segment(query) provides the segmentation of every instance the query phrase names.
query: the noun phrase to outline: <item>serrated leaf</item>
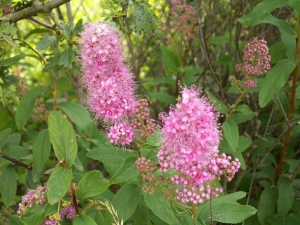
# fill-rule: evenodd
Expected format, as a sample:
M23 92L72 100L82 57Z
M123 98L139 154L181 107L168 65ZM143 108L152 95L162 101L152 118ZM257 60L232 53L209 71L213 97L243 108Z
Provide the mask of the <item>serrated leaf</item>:
M212 208L212 210L213 220L218 222L225 223L238 223L242 222L249 217L255 214L256 213L256 209L251 206L247 205L242 205L235 202L222 202L224 203L215 204ZM206 212L203 212L203 216L200 218L207 222L211 221L210 209Z
M135 162L138 159L135 157L131 157L126 159L125 159L121 166L111 178L110 180L110 184L117 184L121 183L125 181L128 181L135 177L139 174L139 171L137 170Z
M165 199L163 194L157 191L152 194L147 193L143 193L144 199L147 206L152 210L154 214L160 218L162 220L169 224L172 224L177 220L172 211L170 207L170 203L166 200Z
M281 29L280 28L281 38L284 45L286 54L289 60L294 60L296 53L296 41L295 36L288 33Z
M69 79L65 77L60 77L56 82L57 88L58 90L63 91L69 91L72 87L72 86Z
M242 104L244 105L240 105L236 107L236 111L240 112L245 115L249 114L253 114L254 113L250 108L248 105Z
M162 52L162 57L164 65L169 73L173 73L178 71L177 70L180 66L180 61L179 57L177 53L170 49L165 46L161 45L163 46L160 46L161 54Z
M116 173L117 170L119 170L120 166L125 160L126 159L130 157L134 157L135 155L134 153L127 151L122 150L124 149L114 147L108 148L110 147L101 147L99 148L95 148L88 152L87 156L93 159L101 161L104 165L105 168L111 176Z
M9 129L6 129L0 132L0 150L4 144L8 141L11 131L11 128L7 128Z
M281 176L279 180L278 187L278 199L277 206L278 204L277 211L278 209L278 214L283 215L289 214L288 213L292 206L295 199L294 189L293 189L291 180L288 178L284 176Z
M10 146L7 148L2 150L2 153L12 158L16 158L14 159L19 160L22 158L20 157L24 157L28 155L29 150L26 148L22 146Z
M49 132L50 140L53 146L54 151L56 156L59 161L64 160L68 167L71 167L74 162L76 158L77 152L77 140L75 134L71 125L69 122L63 115L56 111L52 111L49 116L48 119Z
M80 19L79 19L75 26L73 31L72 34L74 36L78 35L82 30L83 28L83 22L82 18Z
M252 119L255 115L255 113L249 114L244 114L237 112L239 113L235 113L230 116L228 120L228 122L233 122L237 124L245 122Z
M240 199L244 198L246 195L246 193L241 191L237 192L223 196L216 198L212 198L212 207L213 207L218 204L222 203L231 202L235 202ZM200 218L208 217L206 213L209 212L210 214L210 201L206 201L205 203L199 206L197 210L198 214L197 213L199 219Z
M232 149L234 151L236 151L238 144L239 136L238 127L236 123L232 122L226 122L226 121L222 124L222 128L224 133L225 138Z
M8 20L1 20L0 23L0 28L1 26L0 33L0 41L4 41L3 40L14 48L20 47L19 46L18 44L14 42L14 37L16 34L18 30L15 25L14 23L10 23Z
M73 51L70 49L68 48L63 51L63 52L60 56L58 61L58 65L66 67L70 69L72 68L72 63L74 60L75 55Z
M57 40L55 36L48 36L50 37L46 37L37 42L35 49L38 51L44 50L45 49L53 45L56 41Z
M143 3L135 2L133 10L133 28L135 32L141 35L143 31L146 35L153 35L155 31L156 25L158 22L158 20L156 16L152 10L150 8L149 10L148 4Z
M245 150L251 145L252 141L250 138L243 136L239 136L238 144L238 148L239 152L243 152Z
M288 59L283 59L278 62L271 70L269 70L264 81L261 89L259 93L259 104L262 108L266 106L273 97L273 93L276 93L283 87L287 80L289 76L295 67L296 66L296 62Z
M65 195L69 188L73 177L72 170L70 169L65 169L62 167L57 167L52 173L48 181L48 189L47 196L48 202L52 205L56 203Z
M96 134L97 130L95 125L90 116L90 115L86 109L80 105L76 103L72 102L64 102L59 104L58 103L58 107L64 111L77 126L86 132L89 136L93 136Z
M81 200L103 193L109 186L108 180L106 180L101 172L94 170L96 171L91 171L85 174L82 178L78 184L77 188L77 192L76 194L78 199Z
M7 165L3 171L0 178L0 190L2 201L7 207L11 206L14 202L15 196L16 198L17 184L17 175L15 169L13 165Z
M207 91L206 93L207 95L210 99L212 103L216 109L217 110L221 113L226 114L228 113L228 109L226 105L212 94L211 93Z
M140 201L136 208L136 209L133 215L133 224L136 225L148 225L149 212L148 208L145 204L144 201Z
M126 222L128 218L132 215L141 199L141 191L140 187L139 187L134 184L127 184L123 186L122 186L113 199L112 204L117 212L119 217L125 222Z
M269 225L269 223L267 221L268 217L274 214L276 205L276 192L275 187L273 187L270 185L263 190L263 191L260 197L257 210L258 210L257 214L259 221L261 225Z
M82 216L77 216L73 218L73 223L71 224L76 225L97 225L97 224L90 216L86 215L80 215Z
M148 93L150 97L159 101L162 102L169 104L176 104L176 98L173 96L166 93L160 92L148 92Z
M30 91L25 94L20 102L16 112L16 124L18 129L20 129L24 127L28 120L31 116L32 115L35 102L35 98L47 90L49 89L45 87L38 87L40 88L36 88Z
M43 129L45 130L40 131L38 135L34 140L32 150L34 166L35 171L39 173L42 173L46 162L47 161L50 154L51 148L50 140L49 137L49 133L47 129Z

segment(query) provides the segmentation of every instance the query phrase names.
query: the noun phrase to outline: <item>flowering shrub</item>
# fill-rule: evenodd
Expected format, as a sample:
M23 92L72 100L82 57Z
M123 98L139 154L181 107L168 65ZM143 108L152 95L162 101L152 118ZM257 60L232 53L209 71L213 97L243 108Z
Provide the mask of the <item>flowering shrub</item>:
M150 1L132 1L100 0L101 10L97 4L86 1L72 12L73 2L53 0L42 2L17 2L12 4L7 1L0 2L0 224L48 225L119 224L147 225L228 224L277 224L283 218L286 224L299 224L299 136L299 106L298 67L300 56L300 32L295 32L300 26L295 23L299 10L292 0L287 2L263 0L260 4L222 1L218 5L213 1ZM23 20L29 20L37 30L23 24ZM66 14L59 7L66 3ZM273 24L247 28L267 22ZM162 25L157 27L159 17Z

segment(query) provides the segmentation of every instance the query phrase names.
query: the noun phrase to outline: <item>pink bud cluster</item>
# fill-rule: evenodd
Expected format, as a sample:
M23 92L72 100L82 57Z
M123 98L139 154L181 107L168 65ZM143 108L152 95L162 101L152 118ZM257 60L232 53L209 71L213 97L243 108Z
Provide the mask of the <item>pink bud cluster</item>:
M148 101L145 99L139 99L137 103L137 105L135 109L135 116L131 121L131 126L135 129L136 129L139 137L147 139L146 138L149 136L154 135L154 130L155 132L156 125L154 120L150 118L150 111L148 108Z
M184 34L188 39L192 39L196 36L195 35L194 27L197 22L196 20L197 18L195 9L193 6L185 4L186 0L175 0L172 2L172 6L170 9L171 19L173 22L173 27L178 34Z
M45 188L41 186L39 186L34 190L29 190L23 197L22 195L22 200L20 204L19 202L19 208L17 212L18 215L22 215L26 210L28 208L32 208L34 204L39 205L40 205L44 204L46 200L44 196L45 192Z
M107 23L90 23L85 26L81 36L82 49L81 50L82 65L84 72L83 80L87 90L87 100L91 111L95 116L97 118L102 118L106 121L116 121L133 114L135 108L136 102L133 89L134 83L133 77L127 65L124 64L124 59L122 55L122 48L120 42L120 35L116 29Z
M46 202L45 193L47 192L47 188L45 187L39 186L34 190L30 189L23 197L22 195L22 201L23 202L19 203L19 208L17 212L18 215L22 216L23 212L24 214L27 208L32 208L34 204L38 205L42 205ZM68 203L68 206L62 208L60 212L57 213L52 215L49 215L45 218L47 219L38 225L54 225L59 224L59 220L60 222L64 216L68 219L70 220L76 216L76 214L75 207L73 203Z
M177 194L177 198L183 202L201 203L211 196L217 196L223 189L215 189L209 186L210 181L218 180L222 174L226 175L229 182L241 166L237 159L230 163L231 157L224 155L226 154L218 155L218 147L220 140L220 136L219 125L217 121L218 114L207 98L203 97L199 97L201 92L194 86L187 88L183 88L182 93L182 100L173 107L168 114L162 114L161 118L163 122L162 133L163 135L162 146L158 153L158 157L161 168L161 172L168 172L169 168L174 169L180 173L172 177L171 180L174 185L182 186L176 190Z
M256 37L254 37L252 41L246 45L244 52L244 58L243 56L244 63L238 64L236 66L236 71L240 73L240 75L245 76L244 85L245 87L250 88L256 87L257 83L254 79L253 81L253 76L257 76L265 74L270 70L270 64L271 56L269 55L269 51L265 40L261 40Z

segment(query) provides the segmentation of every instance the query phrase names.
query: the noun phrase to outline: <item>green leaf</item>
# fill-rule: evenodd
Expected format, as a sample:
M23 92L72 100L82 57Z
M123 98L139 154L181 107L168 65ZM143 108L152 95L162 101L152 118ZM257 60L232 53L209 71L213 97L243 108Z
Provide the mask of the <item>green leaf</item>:
M78 35L82 30L83 28L83 22L82 18L80 19L79 19L75 26L73 31L72 34L74 36Z
M11 134L6 142L2 148L3 149L5 149L11 146L16 146L20 145L21 137L21 135L17 133L12 133L14 134Z
M276 63L280 60L285 56L286 51L285 47L286 48L282 41L280 41L274 44L270 47L269 48L269 53L271 56L271 62L269 62L273 64Z
M300 0L288 0L288 3L293 9L298 11L299 13L300 11Z
M144 82L142 83L144 84L153 85L157 86L155 85L168 84L174 84L175 82L175 80L171 78L155 78L157 79L152 79L148 81Z
M99 148L95 148L88 152L87 156L93 159L101 161L104 165L105 168L111 176L116 173L117 170L119 170L120 166L127 158L133 157L136 155L135 154L129 151L124 151L124 149L114 147L110 148L106 147L101 147Z
M148 92L149 96L153 99L155 99L161 102L169 104L176 104L176 98L173 96L166 93L160 92Z
M267 220L271 225L296 225L300 224L300 214L298 211L297 213L293 213L288 215L274 215L270 216Z
M155 129L155 131L154 136L149 136L146 140L146 144L150 145L151 146L161 146L162 142L162 134L160 129Z
M233 122L227 122L225 121L222 125L222 130L223 128L225 138L232 149L233 151L237 151L236 150L238 146L239 135L238 128L237 124Z
M277 205L278 203L277 211L278 209L278 214L285 215L288 213L292 206L295 199L294 189L293 189L291 180L288 178L284 176L281 176L279 180L278 187L278 200Z
M18 63L16 62L20 62L18 61L22 59L26 56L28 55L25 54L21 54L13 57L7 58L9 59L4 59L0 61L0 67L5 66L10 66L16 64Z
M60 77L56 82L57 88L58 90L63 91L68 91L72 89L72 86L69 79L66 77Z
M26 94L22 99L20 102L16 112L16 124L18 129L20 129L24 127L28 120L31 116L32 115L35 102L35 97L39 96L41 94L45 91L49 89L45 87L38 87L40 88L36 88L26 93Z
M257 25L262 23L266 23L271 24L276 26L281 30L279 31L284 31L286 33L290 35L296 35L294 30L293 29L286 21L279 19L276 18L270 14L265 14L257 21L252 25Z
M210 99L215 108L221 113L226 114L228 113L228 109L226 105L216 97L212 94L210 92L206 91L206 93Z
M177 220L172 211L170 207L170 203L166 200L165 199L163 194L157 191L152 194L147 193L143 193L145 202L148 207L152 210L154 214L160 218L162 220L169 224L172 224Z
M110 184L117 184L121 183L125 181L128 181L135 177L139 174L139 171L137 170L135 162L138 159L135 157L131 157L126 159L125 160L120 167L113 176L112 176L110 180Z
M46 37L40 40L36 45L35 49L38 51L43 50L53 45L56 41L57 40L55 36L48 36L50 37Z
M216 198L212 198L212 207L214 208L215 205L222 203L235 202L240 199L244 198L246 195L246 193L244 192L238 191L240 192L237 192L223 196ZM198 214L198 218L206 218L210 216L210 201L206 201L205 203L199 206L197 210Z
M17 184L17 177L15 169L13 165L7 165L1 175L0 180L0 189L2 201L7 207L11 206L14 202L15 196L16 198Z
M42 173L46 162L50 154L51 148L50 140L49 137L49 133L47 129L43 129L45 130L40 131L38 135L34 140L32 150L34 166L35 171L39 173Z
M163 62L168 72L172 74L172 73L177 72L177 70L180 66L180 60L178 54L165 46L161 45L160 48L161 49Z
M228 122L233 122L237 124L245 122L252 119L255 115L255 113L251 114L233 113L235 114L233 114L229 117Z
M20 160L22 156L23 157L27 156L29 151L28 149L22 146L10 146L7 148L2 150L2 153L12 158L16 158L14 159Z
M80 105L76 103L72 102L64 102L59 104L58 103L58 107L63 110L77 126L86 132L89 136L93 136L96 134L97 130L95 125L90 116L90 115L86 109Z
M56 156L59 161L64 160L69 168L70 167L71 167L74 162L76 158L77 152L77 140L71 125L69 122L63 115L56 111L52 111L49 116L48 119L49 132L50 140L53 146L54 150Z
M212 208L213 220L218 222L225 223L239 223L243 221L256 213L256 209L251 206L247 205L246 206L238 204L239 203L233 202L222 202L224 203L215 204ZM209 222L211 219L210 212L204 212L205 217L201 217L204 221Z
M243 152L245 150L251 145L252 141L250 138L243 136L239 136L238 144L238 148L239 152Z
M141 35L143 31L146 35L153 35L155 31L156 26L158 23L158 19L152 10L148 7L150 5L145 3L140 3L136 1L135 0L133 11L133 26L134 32L139 34Z
M48 190L47 194L48 202L52 205L56 203L65 195L69 188L72 180L73 175L71 169L65 169L62 167L57 167L52 173L48 181Z
M294 36L294 35L289 34L283 30L280 29L281 37L283 43L285 48L286 54L289 60L294 60L296 52L296 40Z
M261 89L259 95L259 104L262 108L266 106L273 97L273 93L276 93L283 87L287 80L289 76L295 67L296 66L296 62L288 59L283 59L278 62L271 70L269 70L264 81Z
M133 224L136 225L148 225L149 212L148 208L145 204L144 201L140 201L137 206L135 211L133 215Z
M63 52L60 56L58 61L58 65L63 66L70 69L72 68L72 63L75 59L75 55L73 51L70 49L68 48L63 51Z
M112 204L114 208L117 212L119 217L123 219L124 222L126 222L128 218L132 215L141 199L141 191L140 187L139 187L134 184L127 184L123 186L122 186L113 199Z
M254 24L264 15L271 12L277 8L287 5L288 1L286 0L265 0L255 6L252 10L251 13L245 16L238 19L238 21L246 26L250 26Z
M254 113L250 108L248 105L242 104L244 105L240 105L236 107L236 111L240 112L245 115L249 114L253 114Z
M73 218L73 222L72 225L97 225L97 224L90 216L86 215L80 215L82 216L77 216Z
M96 171L91 171L85 174L80 181L78 185L77 191L76 195L79 200L81 200L103 193L109 186L108 180L105 179L103 175L100 171L94 170Z
M0 150L4 144L8 141L11 131L11 129L9 128L7 129L6 129L0 132Z
M267 223L267 218L272 215L274 214L276 206L276 192L275 187L271 187L271 185L268 185L263 191L260 197L257 210L258 210L257 214L259 221L261 225L269 225L268 221Z

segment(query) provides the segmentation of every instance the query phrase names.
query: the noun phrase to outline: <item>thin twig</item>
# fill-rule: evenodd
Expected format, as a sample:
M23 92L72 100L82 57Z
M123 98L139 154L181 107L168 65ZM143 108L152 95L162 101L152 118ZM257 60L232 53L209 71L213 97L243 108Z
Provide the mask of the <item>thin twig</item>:
M12 162L17 165L25 168L29 170L33 169L32 168L31 165L28 165L14 158L10 157L6 155L1 152L0 153L0 157L1 157Z
M55 26L56 28L56 25L52 25L44 22L40 20L39 20L36 18L32 16L28 19L30 20L49 29L56 31Z

